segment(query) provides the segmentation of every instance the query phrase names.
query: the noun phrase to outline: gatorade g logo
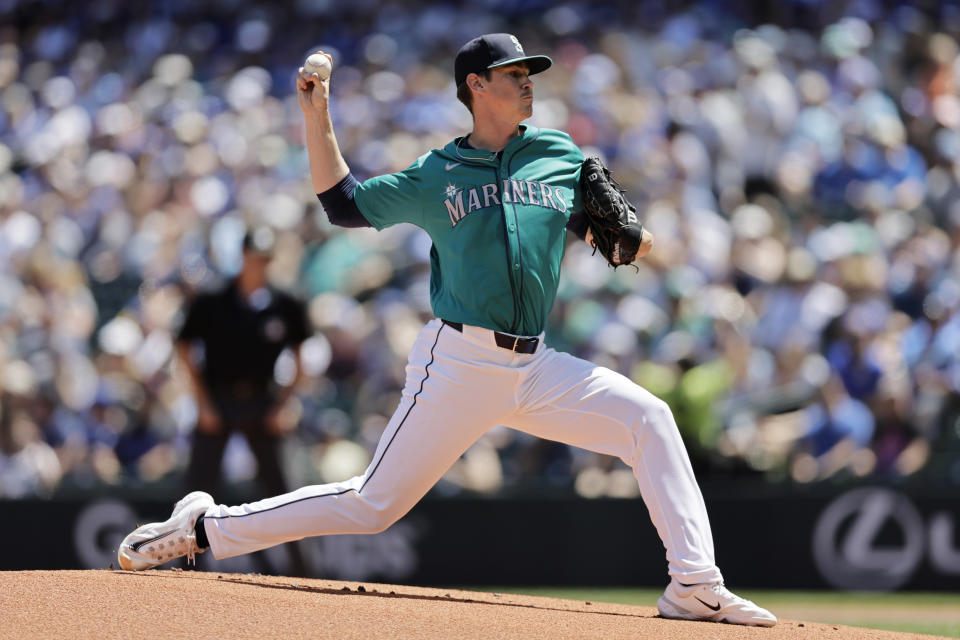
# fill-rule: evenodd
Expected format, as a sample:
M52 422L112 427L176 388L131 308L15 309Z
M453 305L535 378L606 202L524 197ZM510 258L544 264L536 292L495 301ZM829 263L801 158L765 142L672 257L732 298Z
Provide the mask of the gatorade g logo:
M851 491L838 497L822 512L815 525L813 539L813 552L816 565L822 575L832 586L843 589L891 590L901 587L909 581L919 567L928 549L931 567L938 573L950 575L960 574L960 553L952 546L953 518L949 512L936 513L929 519L929 525L911 501L900 493L885 488L865 488Z
M136 527L137 520L135 512L126 502L114 499L101 499L84 506L78 515L74 524L73 536L75 553L81 567L89 569L104 569L117 560L116 550L126 534Z
M517 37L512 35L511 34L510 39L513 43L515 46L516 51L520 53L521 54L523 54L523 50L521 45Z

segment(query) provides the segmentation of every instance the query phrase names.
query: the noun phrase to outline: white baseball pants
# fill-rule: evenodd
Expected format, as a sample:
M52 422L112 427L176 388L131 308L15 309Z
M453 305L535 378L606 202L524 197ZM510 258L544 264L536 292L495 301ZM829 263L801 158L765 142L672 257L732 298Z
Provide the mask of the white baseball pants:
M712 536L705 505L669 406L621 374L540 344L535 354L521 354L496 346L492 331L464 325L462 333L434 319L422 329L410 353L402 399L383 434L365 475L342 482L304 487L290 493L239 506L216 505L205 514L205 530L214 556L220 559L248 553L283 543L317 535L374 533L384 530L407 513L478 438L495 425L504 425L544 438L618 457L632 468L653 522L665 547L669 574L685 584L722 580L715 563Z

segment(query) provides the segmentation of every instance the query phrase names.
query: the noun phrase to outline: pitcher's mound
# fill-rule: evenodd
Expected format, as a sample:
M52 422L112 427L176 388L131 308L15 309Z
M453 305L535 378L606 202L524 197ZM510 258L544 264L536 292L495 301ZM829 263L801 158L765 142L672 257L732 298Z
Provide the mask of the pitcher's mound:
M136 638L219 638L269 640L302 638L344 640L455 638L459 640L487 638L540 639L589 638L681 640L744 638L802 638L806 640L889 639L912 637L906 634L785 620L769 629L659 619L655 608L516 595L242 574L226 574L173 570L134 572L96 570L92 571L50 571L0 572L0 626L3 638L85 639Z

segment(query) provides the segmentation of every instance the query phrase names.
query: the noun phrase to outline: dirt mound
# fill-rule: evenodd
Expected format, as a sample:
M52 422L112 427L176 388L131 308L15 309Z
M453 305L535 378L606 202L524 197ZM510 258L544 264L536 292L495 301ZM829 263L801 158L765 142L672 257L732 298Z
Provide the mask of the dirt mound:
M0 636L7 638L184 638L281 639L305 638L356 639L497 638L547 639L576 638L647 638L684 640L742 638L829 640L931 638L925 636L785 620L772 629L749 628L718 624L672 621L659 618L654 608L517 595L241 574L226 574L173 570L131 572L98 570L94 571L54 571L0 572Z

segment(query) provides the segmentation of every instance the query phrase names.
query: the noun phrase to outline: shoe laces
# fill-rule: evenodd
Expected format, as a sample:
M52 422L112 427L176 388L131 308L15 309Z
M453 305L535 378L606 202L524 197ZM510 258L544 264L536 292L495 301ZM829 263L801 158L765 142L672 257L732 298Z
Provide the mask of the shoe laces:
M196 536L194 531L185 535L187 548L186 554L188 567L190 565L196 566L196 557L195 555L198 548L196 541Z
M711 590L719 597L728 599L734 603L749 604L753 604L752 602L735 594L725 587L724 582L718 582L710 585Z

